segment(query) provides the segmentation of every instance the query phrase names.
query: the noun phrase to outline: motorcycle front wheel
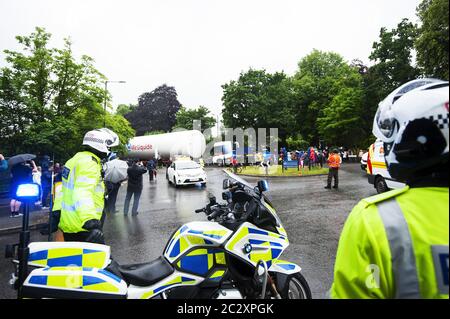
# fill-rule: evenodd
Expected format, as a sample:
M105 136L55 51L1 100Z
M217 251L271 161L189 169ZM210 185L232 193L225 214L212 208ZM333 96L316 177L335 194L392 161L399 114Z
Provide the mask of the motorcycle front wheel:
M281 297L284 299L311 299L312 297L310 289L308 284L306 280L301 273L296 273L291 275L287 281L281 293Z

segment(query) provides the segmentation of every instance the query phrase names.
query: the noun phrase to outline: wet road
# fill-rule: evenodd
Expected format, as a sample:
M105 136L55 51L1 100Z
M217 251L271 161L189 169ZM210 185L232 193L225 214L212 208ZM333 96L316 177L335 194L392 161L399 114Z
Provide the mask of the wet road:
M334 262L339 236L346 218L351 209L361 199L376 193L373 187L367 183L367 179L357 163L343 166L340 172L340 190L325 190L326 176L319 176L296 178L273 178L269 180L270 190L267 194L273 203L289 236L290 245L280 258L299 264L303 268L303 272L310 285L314 298L324 298L332 283ZM213 193L220 201L222 189L222 181L225 175L219 168L209 168L208 172L208 186L204 188L195 186L178 188L168 185L164 175L164 171L160 169L157 181L149 183L147 174L145 176L144 188L141 198L138 216L123 216L123 204L126 191L126 183L121 187L117 201L118 214L107 216L104 228L106 240L111 246L114 258L120 263L136 263L149 261L159 256L171 235L178 227L187 222L207 220L204 214L195 214L194 210L203 207L208 201L208 193ZM10 262L0 257L0 298L15 298L15 293L7 284L11 269ZM19 234L0 236L1 257L5 244L17 241ZM32 232L32 240L37 241L47 239L36 232ZM256 183L257 178L246 178L249 182Z

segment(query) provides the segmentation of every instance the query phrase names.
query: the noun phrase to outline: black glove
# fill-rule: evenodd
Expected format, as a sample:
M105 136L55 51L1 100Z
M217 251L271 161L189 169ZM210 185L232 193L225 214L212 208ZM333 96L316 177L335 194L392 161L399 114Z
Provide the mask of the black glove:
M102 244L105 244L103 232L99 229L94 229L90 231L86 239L87 242Z
M92 219L87 221L86 221L82 227L84 229L89 231L95 229L101 229L101 225L100 220Z
M82 228L87 230L89 233L86 238L86 241L89 242L95 243L104 244L104 237L103 233L101 229L101 225L100 221L95 219L92 219L85 222Z

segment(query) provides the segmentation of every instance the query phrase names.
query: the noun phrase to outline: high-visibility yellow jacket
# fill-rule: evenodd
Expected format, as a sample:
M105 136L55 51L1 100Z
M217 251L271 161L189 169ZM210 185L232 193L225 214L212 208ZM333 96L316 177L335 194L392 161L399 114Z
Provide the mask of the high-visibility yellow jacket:
M54 211L61 210L62 198L62 182L56 182L53 186L52 197L53 195L53 204L52 211Z
M75 233L85 231L82 227L86 221L93 219L100 220L101 218L104 206L104 196L105 188L101 173L102 168L100 159L91 152L84 151L78 153L67 162L62 173L62 181L63 183L61 209L61 217L59 227L64 233Z
M353 210L346 221L339 243L334 270L334 281L330 292L331 298L449 298L449 188L437 187L411 188L407 187L395 190L362 200Z

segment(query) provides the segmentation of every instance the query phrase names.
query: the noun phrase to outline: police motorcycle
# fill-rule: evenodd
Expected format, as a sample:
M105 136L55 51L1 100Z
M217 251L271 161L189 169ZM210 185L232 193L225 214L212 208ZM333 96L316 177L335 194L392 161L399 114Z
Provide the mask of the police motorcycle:
M25 213L20 245L10 246L7 256L13 259L15 271L10 282L18 291L19 298L60 298L185 299L195 298L210 299L282 299L304 299L311 298L311 292L299 266L278 258L289 244L287 235L272 205L263 192L269 189L266 181L260 181L255 188L234 174L227 172L230 178L224 179L222 197L225 203L217 203L215 198L211 196L209 204L195 213L206 213L208 221L187 223L175 231L164 249L162 256L148 263L127 265L120 265L112 259L109 246L91 243L77 242L32 242L26 245L29 234Z

